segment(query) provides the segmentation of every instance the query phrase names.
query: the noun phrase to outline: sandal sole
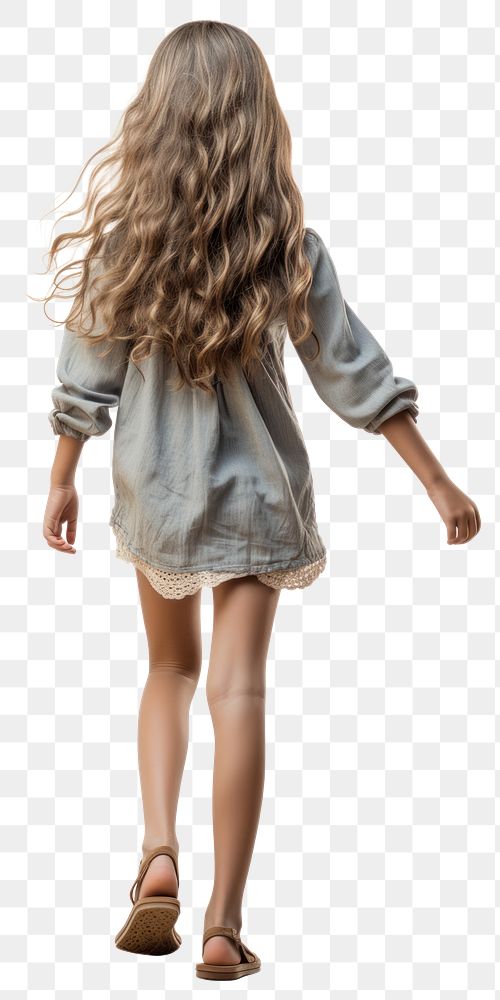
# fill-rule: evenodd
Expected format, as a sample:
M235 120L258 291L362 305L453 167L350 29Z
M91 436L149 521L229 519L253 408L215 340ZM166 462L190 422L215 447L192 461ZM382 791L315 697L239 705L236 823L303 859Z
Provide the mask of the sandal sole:
M174 927L180 912L180 905L177 897L156 897L144 897L135 903L125 923L114 939L116 947L122 950L138 954L155 955L166 955L176 951L183 941L176 931Z
M241 964L237 966L225 966L213 965L205 963L199 963L195 966L196 972L196 976L199 978L214 980L233 980L241 977L259 972L261 968L260 962L258 965L252 964Z

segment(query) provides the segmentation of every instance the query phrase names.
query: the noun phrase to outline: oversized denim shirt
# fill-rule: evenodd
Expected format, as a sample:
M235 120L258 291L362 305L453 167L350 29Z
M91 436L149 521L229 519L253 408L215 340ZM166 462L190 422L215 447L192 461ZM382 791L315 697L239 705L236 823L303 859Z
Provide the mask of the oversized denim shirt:
M131 552L153 566L177 572L211 570L256 573L302 566L321 558L327 553L317 525L312 474L304 439L297 419L284 368L284 346L288 328L278 320L269 328L268 346L256 373L250 378L236 365L227 379L217 381L214 395L188 385L177 391L166 386L173 362L160 351L139 363L145 379L125 357L126 341L115 342L109 355L99 360L94 346L65 328L56 373L60 382L52 391L53 410L48 415L53 431L81 439L104 434L111 426L110 407L118 407L114 433L112 472L115 500L108 523ZM391 361L379 343L344 299L331 255L320 236L311 228L305 229L304 248L312 265L313 277L307 307L321 351L316 359L317 345L312 335L295 348L318 395L330 409L351 426L377 435L384 420L407 408L416 423L418 389L412 380L394 375Z

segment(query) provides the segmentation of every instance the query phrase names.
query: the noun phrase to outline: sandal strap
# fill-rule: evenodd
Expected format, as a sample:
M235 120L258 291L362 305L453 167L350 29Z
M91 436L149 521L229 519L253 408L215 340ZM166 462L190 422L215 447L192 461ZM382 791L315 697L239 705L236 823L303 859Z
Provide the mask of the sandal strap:
M215 936L225 936L234 941L239 948L243 960L249 962L256 962L256 955L250 951L246 945L242 941L239 932L234 928L215 925L206 929L203 933L203 948L207 940Z
M172 859L175 871L178 886L179 888L178 859L178 852L174 847L167 845L162 845L148 852L142 859L139 866L138 874L130 890L129 895L132 903L135 903L138 894L144 877L151 861L158 855L167 855ZM137 888L136 896L134 898L134 890Z

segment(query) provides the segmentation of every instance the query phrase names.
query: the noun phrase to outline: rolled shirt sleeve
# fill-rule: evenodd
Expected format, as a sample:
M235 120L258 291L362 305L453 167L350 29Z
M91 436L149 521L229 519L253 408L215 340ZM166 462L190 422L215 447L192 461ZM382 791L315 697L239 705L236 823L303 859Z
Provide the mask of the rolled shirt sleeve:
M111 426L110 408L118 405L127 369L125 340L114 341L112 348L104 357L97 356L109 348L109 343L105 340L95 343L65 328L56 370L59 383L50 391L54 408L47 416L55 435L64 434L85 441L90 437L104 434ZM98 320L93 332L98 332Z
M391 361L377 340L343 298L336 270L329 252L321 237L310 228L307 233L312 235L308 251L313 269L313 279L308 298L308 310L319 345L319 354L314 360L309 360L318 351L318 345L312 336L295 347L317 393L329 408L351 426L376 434L380 434L379 426L388 418L407 408L416 423L419 411L417 403L418 388L411 379L394 375Z

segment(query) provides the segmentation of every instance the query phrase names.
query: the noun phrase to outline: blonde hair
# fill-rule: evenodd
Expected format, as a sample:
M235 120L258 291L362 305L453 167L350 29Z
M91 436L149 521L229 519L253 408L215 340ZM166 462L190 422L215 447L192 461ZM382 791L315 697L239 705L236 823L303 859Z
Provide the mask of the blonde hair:
M160 347L177 362L177 389L186 383L210 391L214 375L224 378L235 357L248 374L265 349L265 330L281 315L296 344L312 333L305 303L312 280L311 266L304 250L303 200L292 174L290 132L263 54L249 34L230 23L199 19L178 26L161 41L152 57L144 83L123 114L115 137L95 152L86 163L108 150L107 155L93 168L84 202L84 221L80 230L58 234L50 246L48 270L59 249L68 245L89 243L86 255L59 268L53 280L55 290L42 301L67 297L59 292L62 275L81 267L73 304L65 322L67 328L93 341L127 339L129 360L136 363ZM116 171L116 182L102 191L98 180L111 169ZM86 330L83 320L90 310L91 328ZM99 313L99 334L92 333Z

